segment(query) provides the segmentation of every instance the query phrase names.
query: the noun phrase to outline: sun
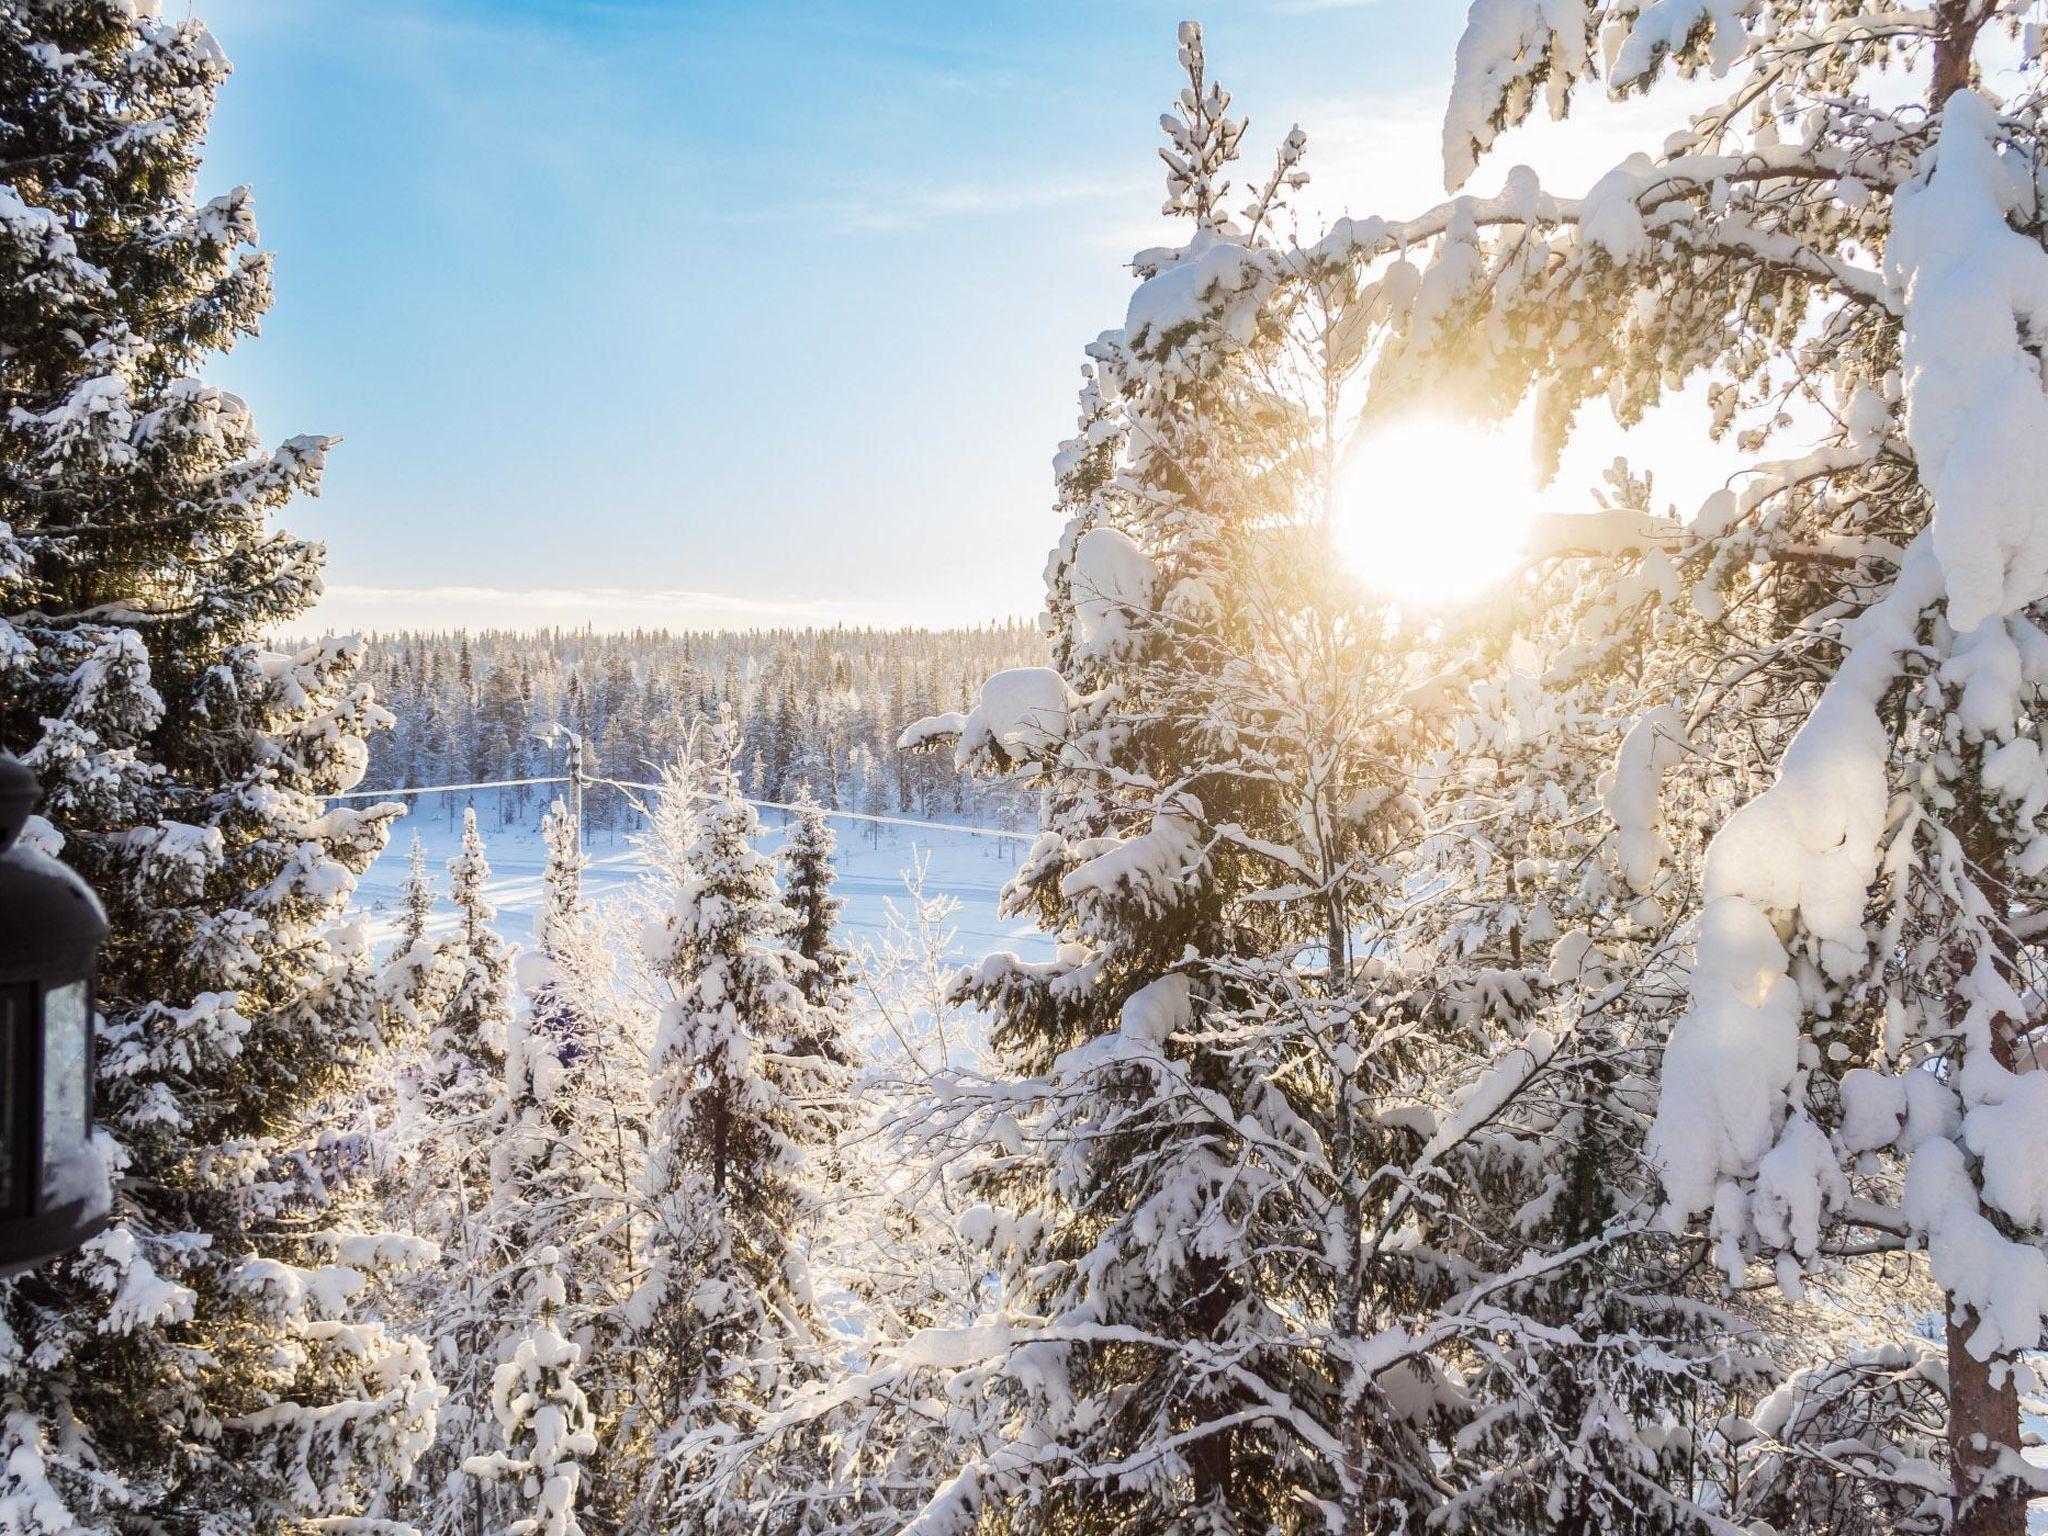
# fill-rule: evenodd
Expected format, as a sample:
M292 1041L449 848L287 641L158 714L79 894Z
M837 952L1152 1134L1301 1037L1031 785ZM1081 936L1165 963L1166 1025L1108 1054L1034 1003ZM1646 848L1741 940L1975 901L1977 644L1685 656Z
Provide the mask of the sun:
M1330 532L1338 553L1364 586L1406 608L1450 607L1472 598L1507 576L1516 565L1540 498L1526 444L1511 432L1433 416L1409 416L1376 426L1346 449L1333 490Z

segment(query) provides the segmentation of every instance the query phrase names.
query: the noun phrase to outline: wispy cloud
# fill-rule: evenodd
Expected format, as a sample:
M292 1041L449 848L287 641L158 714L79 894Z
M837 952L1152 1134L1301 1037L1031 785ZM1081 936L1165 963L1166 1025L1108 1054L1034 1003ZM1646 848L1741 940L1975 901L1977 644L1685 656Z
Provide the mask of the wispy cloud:
M867 188L843 197L786 201L719 213L725 223L752 225L812 220L838 230L895 231L1065 206L1125 202L1145 196L1150 182L1136 176L1100 177L1081 176L1015 179L993 175L981 180L923 187L909 186Z
M1277 0L1273 10L1281 14L1304 14L1366 8L1383 4L1386 0Z
M887 604L791 595L762 596L693 589L636 589L616 587L556 587L510 588L468 585L406 587L331 583L311 619L316 626L334 630L360 630L464 628L590 627L602 630L646 627L687 628L733 628L857 624L892 625L909 622L909 615Z

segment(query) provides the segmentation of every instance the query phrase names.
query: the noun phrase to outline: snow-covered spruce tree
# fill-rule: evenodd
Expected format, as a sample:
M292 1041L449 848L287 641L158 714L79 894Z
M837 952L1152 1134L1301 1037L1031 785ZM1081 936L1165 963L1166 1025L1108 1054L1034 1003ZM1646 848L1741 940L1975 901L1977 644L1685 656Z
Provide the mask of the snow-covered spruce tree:
M527 1296L514 1292L509 1334L500 1341L497 1357L517 1360L526 1340L539 1340L530 1369L568 1369L560 1348L574 1348L580 1360L579 1391L591 1440L576 1456L582 1477L558 1490L570 1503L551 1510L550 1519L574 1520L588 1514L601 1526L616 1526L632 1498L624 1477L615 1475L621 1425L632 1404L632 1361L619 1310L630 1288L641 1124L631 1102L644 1088L644 1049L627 1062L612 985L615 957L580 889L584 860L576 821L559 800L542 818L546 857L533 952L519 958L522 999L508 1029L504 1107L490 1146L491 1195L488 1218L492 1249L509 1265L535 1265ZM503 1427L502 1364L491 1388L494 1411ZM507 1454L534 1460L513 1444Z
M2037 610L2048 588L2047 419L2036 340L2048 297L2048 257L2039 238L2039 64L1995 75L1986 65L2016 26L2018 6L1974 0L1877 15L1856 4L1536 4L1483 0L1467 26L1445 137L1448 171L1461 182L1501 128L1601 77L1612 93L1652 89L1667 67L1731 77L1734 89L1656 152L1623 159L1582 198L1556 197L1518 169L1498 197L1460 200L1415 220L1343 222L1319 251L1368 272L1393 324L1375 365L1380 387L1461 378L1472 397L1500 407L1530 393L1553 440L1598 395L1627 423L1693 380L1705 383L1717 433L1740 427L1747 451L1807 430L1820 442L1709 501L1686 527L1679 590L1728 637L1680 703L1685 733L1703 757L1749 749L1758 695L1804 719L1765 789L1730 818L1705 855L1687 1008L1671 1035L1653 1144L1674 1219L1703 1218L1731 1280L1769 1260L1787 1288L1842 1250L1921 1246L1946 1302L1952 1529L2017 1536L2038 1477L2021 1459L2017 1395L2048 1310L2040 1074L2025 1073L2047 801L2034 722L2044 670Z
M837 840L828 820L805 782L796 787L794 802L797 808L778 861L782 878L782 898L791 924L786 943L806 969L798 981L814 1013L813 1032L795 1043L797 1054L822 1058L840 1070L842 1081L849 1084L859 1063L850 1037L855 1025L851 976L852 958L840 942L838 922L845 903L833 893ZM842 1184L850 1170L836 1154L824 1158L821 1183ZM854 1107L844 1101L833 1108L831 1125L834 1136L849 1125Z
M579 1536L583 1528L576 1513L587 1461L598 1447L588 1400L575 1378L583 1351L559 1331L557 1324L566 1301L558 1250L549 1244L534 1250L529 1268L530 1316L506 1361L495 1369L491 1389L491 1408L508 1449L468 1457L463 1470L478 1481L505 1485L516 1493L516 1515L503 1528L509 1536Z
M553 965L570 961L587 941L586 914L581 878L587 863L581 844L581 829L563 801L558 797L542 817L542 838L545 852L541 904L533 922L535 952ZM536 1013L548 1013L536 997ZM553 977L542 976L539 984L544 987Z
M518 967L526 1000L517 1047L531 1063L546 1057L545 1075L557 1076L589 1048L590 1021L582 1017L584 982L595 980L588 972L594 925L582 891L582 875L587 862L581 846L581 830L565 803L558 798L543 815L541 831L545 851L540 905L533 922L534 949ZM514 1097L531 1093L532 1066L509 1067Z
M1009 1082L949 1082L928 1118L929 1145L975 1159L982 1206L967 1219L1005 1283L1001 1310L960 1390L994 1391L990 1449L931 1500L918 1530L1206 1531L1416 1528L1447 1502L1444 1451L1458 1401L1444 1346L1497 1320L1499 1277L1416 1240L1414 1216L1459 1196L1448 1170L1550 1059L1534 1042L1460 1098L1485 1059L1470 1038L1426 1028L1398 954L1418 811L1409 781L1448 715L1423 657L1336 572L1326 521L1339 437L1334 389L1353 355L1335 325L1349 278L1270 240L1277 198L1300 181L1301 134L1291 133L1240 225L1218 203L1241 129L1206 76L1199 29L1181 34L1189 85L1168 120L1169 208L1195 220L1187 246L1143 253L1126 323L1091 346L1078 432L1055 460L1067 527L1047 569L1054 666L992 677L971 714L921 721L906 743L953 741L958 764L1036 778L1047 828L1005 896L1061 942L1050 964L994 955L964 978L960 994L987 1007Z
M713 1431L675 1442L671 1449L684 1467L672 1475L691 1488L681 1513L719 1529L743 1516L776 1530L833 1532L835 1536L895 1536L944 1477L966 1460L980 1423L972 1398L946 1400L921 1352L930 1332L969 1324L980 1309L985 1273L980 1253L958 1237L948 1202L957 1189L944 1170L924 1166L890 1130L906 1084L866 1074L850 1095L852 1052L839 1032L855 1021L848 1002L829 993L812 1010L812 1036L796 1042L796 1056L822 1059L827 1072L813 1081L806 1157L798 1169L805 1218L800 1235L807 1327L832 1348L802 1373L788 1373L779 1399L726 1416ZM656 801L650 863L689 872L701 838L671 790ZM830 902L830 833L811 828L795 889ZM789 917L790 975L801 985L818 974L805 966L803 903ZM842 957L840 975L850 977L856 965L829 924L811 931L816 949ZM917 1005L905 998L889 1028L916 1040L899 1016ZM683 783L703 782L698 770L685 770ZM864 982L873 985L865 960L857 966Z
M402 884L403 914L381 974L380 984L389 1034L396 1036L422 1036L448 1002L449 973L442 953L429 931L438 897L428 872L425 846L416 832L411 841L407 876Z
M427 1085L440 1113L466 1115L487 1111L501 1088L512 1002L511 962L504 941L493 926L497 914L486 893L491 872L473 808L465 808L460 851L448 863L450 898L457 915L457 926L441 949L449 974L449 997L428 1037Z
M798 787L795 799L797 809L781 854L783 898L795 922L791 947L812 967L802 980L805 993L814 1006L836 1013L845 1012L850 958L838 940L837 925L845 903L832 893L837 837L806 783Z
M539 1513L519 1517L537 1529L577 1529L576 1496L582 1480L580 1461L555 1470L564 1438L589 1439L576 1453L586 1458L597 1449L587 1423L566 1424L567 1404L533 1399L571 1394L579 1421L589 1420L587 1401L570 1378L579 1351L558 1333L568 1299L562 1243L572 1245L581 1234L560 1229L586 1199L569 1069L579 1019L566 974L557 968L582 937L580 835L559 801L542 819L546 855L541 906L535 920L536 954L519 956L523 998L505 1023L502 1097L484 1150L489 1172L488 1199L473 1216L485 1262L519 1276L500 1287L504 1317L486 1355L502 1362L489 1378L489 1410L507 1444L501 1452L463 1458L464 1473L517 1487L520 1504L539 1499Z
M509 1491L466 1472L468 1458L494 1449L498 1433L489 1400L495 1371L519 1323L517 1298L526 1254L511 1249L508 1193L499 1167L513 1120L510 1042L515 1017L510 958L486 892L491 872L472 808L465 808L461 847L447 865L457 925L438 945L443 1001L403 1087L409 1099L399 1115L406 1189L398 1204L415 1227L442 1249L442 1264L408 1289L408 1315L428 1341L437 1376L446 1390L439 1436L422 1463L416 1485L402 1492L399 1508L421 1528L438 1536L482 1536L507 1515Z
M347 967L328 937L360 871L381 847L394 806L326 809L321 798L356 783L381 712L355 674L359 648L340 639L281 655L264 638L295 625L319 590L320 548L269 528L268 514L317 482L328 440L302 437L266 451L244 403L192 376L206 358L253 330L270 297L247 189L196 204L198 154L226 59L204 26L128 0L12 0L0 5L0 741L40 774L53 840L102 897L113 926L101 971L100 1112L114 1140L119 1182L114 1225L80 1254L0 1289L0 1521L15 1530L271 1528L353 1512L370 1486L402 1475L432 1430L434 1390L421 1352L348 1311L387 1246L323 1232L290 1149L300 1111L356 1066L376 1031L374 995L332 983Z
M804 963L787 945L792 922L775 888L772 860L752 846L761 829L733 768L733 732L722 723L704 760L668 775L666 799L694 807L665 813L689 838L665 860L674 879L643 938L643 956L661 1006L649 1075L650 1119L640 1286L627 1305L643 1385L641 1413L657 1442L640 1481L637 1521L657 1529L827 1531L840 1528L827 1445L815 1436L778 1441L774 1457L729 1454L761 1421L818 1378L826 1366L826 1347L807 1272L805 1233L815 1217L811 1168L832 1133L846 1073L817 1047L827 1020L803 993Z

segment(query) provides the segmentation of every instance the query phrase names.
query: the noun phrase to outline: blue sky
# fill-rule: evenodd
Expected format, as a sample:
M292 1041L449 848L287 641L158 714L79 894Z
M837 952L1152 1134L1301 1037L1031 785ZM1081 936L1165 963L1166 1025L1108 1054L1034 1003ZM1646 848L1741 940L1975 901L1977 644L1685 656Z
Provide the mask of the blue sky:
M214 119L207 189L253 183L266 244L278 253L278 300L263 333L212 371L251 400L267 434L341 433L324 498L293 507L288 524L328 541L331 596L321 616L336 624L966 622L1037 610L1043 552L1053 537L1048 458L1069 424L1081 345L1120 319L1131 281L1121 262L1160 235L1156 118L1177 85L1173 37L1183 4L717 5L660 0L196 0L237 66ZM1206 8L1211 65L1250 117L1257 160L1296 119L1308 130L1317 212L1412 206L1435 189L1435 128L1462 5L1269 0Z

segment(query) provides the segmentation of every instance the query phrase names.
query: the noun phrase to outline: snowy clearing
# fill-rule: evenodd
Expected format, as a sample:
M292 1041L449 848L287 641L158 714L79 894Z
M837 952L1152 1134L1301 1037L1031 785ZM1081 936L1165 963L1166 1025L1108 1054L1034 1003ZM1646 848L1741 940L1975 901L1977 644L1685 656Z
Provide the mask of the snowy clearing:
M907 877L926 860L925 895L957 900L954 952L965 958L1007 948L1032 961L1051 958L1051 941L1027 921L1005 919L998 913L999 893L1029 847L1028 840L992 838L938 827L917 828L833 818L838 840L836 892L846 903L841 929L849 946L877 942L885 931L889 902L903 903ZM530 946L532 918L540 899L544 853L539 824L547 802L533 802L524 813L512 813L508 797L493 792L461 797L426 796L395 825L386 849L359 881L358 896L380 950L392 936L413 835L421 837L437 886L446 891L446 866L461 841L461 806L474 802L492 870L487 896L498 911L497 925L509 942ZM593 829L587 833L585 891L600 902L624 897L648 871L630 831ZM764 809L762 850L772 854L781 847L785 812ZM431 926L436 935L452 930L455 913L443 905Z

